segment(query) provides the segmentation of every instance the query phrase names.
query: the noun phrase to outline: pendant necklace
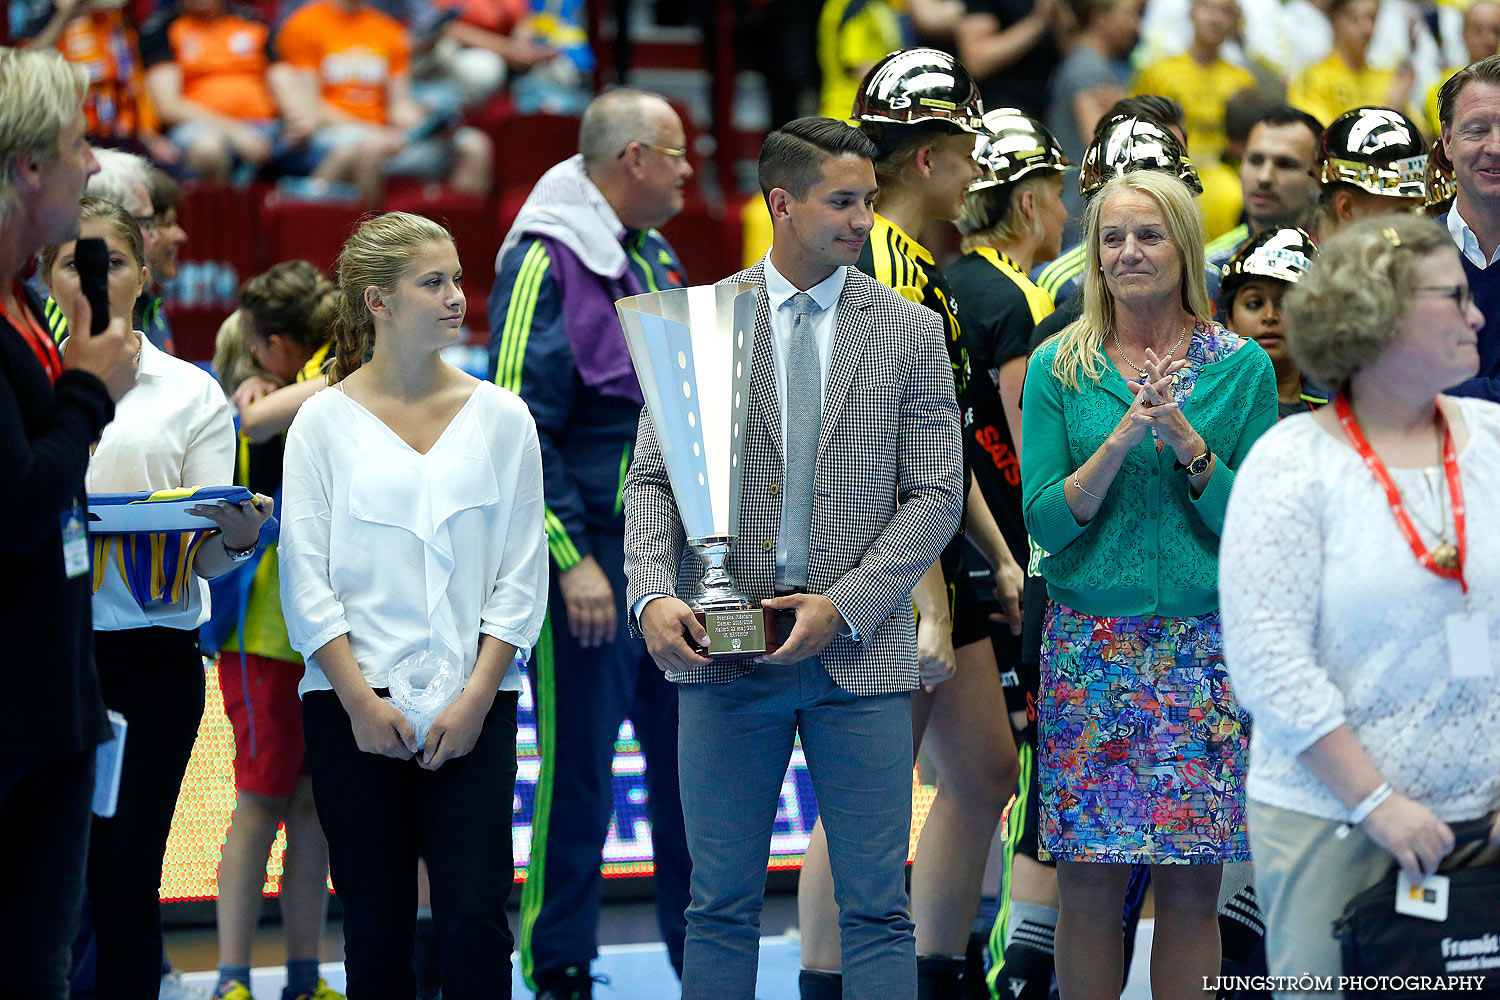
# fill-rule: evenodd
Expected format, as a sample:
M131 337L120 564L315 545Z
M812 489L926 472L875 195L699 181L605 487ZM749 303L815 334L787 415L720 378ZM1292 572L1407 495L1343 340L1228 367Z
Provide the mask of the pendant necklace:
M1145 378L1149 378L1147 370L1143 367L1136 365L1124 352L1117 329L1113 333L1114 342L1118 353L1128 366ZM1177 340L1164 357L1171 358L1184 341L1190 328L1191 324L1184 326ZM1174 384L1177 380L1175 372L1172 377Z

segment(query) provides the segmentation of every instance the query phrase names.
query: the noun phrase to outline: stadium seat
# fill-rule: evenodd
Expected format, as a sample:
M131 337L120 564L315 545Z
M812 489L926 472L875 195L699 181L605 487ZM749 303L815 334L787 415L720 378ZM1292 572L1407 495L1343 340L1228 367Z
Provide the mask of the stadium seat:
M497 209L494 199L483 199L443 189L433 192L410 186L397 187L393 184L387 195L385 210L407 212L433 219L446 227L454 236L464 274L464 289L468 302L467 326L476 333L488 332L487 299L495 274L495 258L505 231L498 231L493 223Z
M281 192L271 192L264 200L261 216L268 263L303 258L331 275L340 249L361 218L367 214L365 207L356 203L303 200L289 197Z

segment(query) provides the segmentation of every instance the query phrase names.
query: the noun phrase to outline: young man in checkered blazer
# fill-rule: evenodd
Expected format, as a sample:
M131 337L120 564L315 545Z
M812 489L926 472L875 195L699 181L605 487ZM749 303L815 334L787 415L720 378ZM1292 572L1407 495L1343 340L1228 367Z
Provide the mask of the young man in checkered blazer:
M649 411L642 414L636 452L625 484L626 558L630 605L656 663L679 688L679 780L693 872L683 979L684 998L750 998L754 995L760 911L771 835L794 738L800 734L826 829L840 915L846 997L912 998L916 992L914 941L904 885L911 807L911 693L919 682L910 591L959 527L963 496L960 421L938 318L853 268L873 223L874 147L858 130L832 119L810 118L792 122L766 138L758 175L774 223L774 243L765 260L727 280L759 285L740 501L740 532L728 566L743 592L795 621L778 652L754 662L722 663L699 654L708 637L678 594L683 531Z

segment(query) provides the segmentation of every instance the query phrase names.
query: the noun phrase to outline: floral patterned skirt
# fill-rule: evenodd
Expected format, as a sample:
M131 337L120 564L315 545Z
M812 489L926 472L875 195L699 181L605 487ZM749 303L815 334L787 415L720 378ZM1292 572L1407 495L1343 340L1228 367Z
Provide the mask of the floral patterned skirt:
M1250 725L1232 695L1223 658L1219 613L1187 618L1091 616L1050 602L1045 618L1041 663L1039 718L1040 857L1068 861L1215 864L1249 860L1244 788Z

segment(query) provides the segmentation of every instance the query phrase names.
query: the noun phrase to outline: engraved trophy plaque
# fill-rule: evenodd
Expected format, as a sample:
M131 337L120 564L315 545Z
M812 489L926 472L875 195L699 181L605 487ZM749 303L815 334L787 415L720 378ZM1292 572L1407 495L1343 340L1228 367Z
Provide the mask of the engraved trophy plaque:
M750 659L779 649L774 613L743 595L727 570L728 555L738 533L740 491L758 286L741 283L671 289L620 299L616 305L634 367L656 431L686 539L703 564L703 578L687 601L711 639L705 655L722 660Z

